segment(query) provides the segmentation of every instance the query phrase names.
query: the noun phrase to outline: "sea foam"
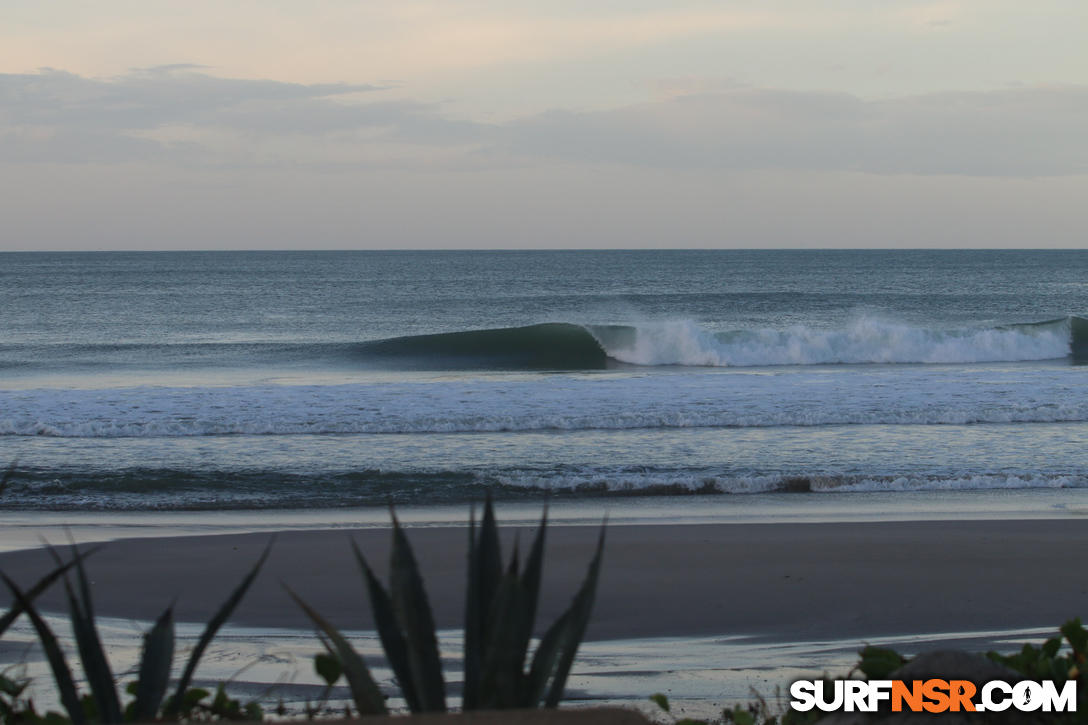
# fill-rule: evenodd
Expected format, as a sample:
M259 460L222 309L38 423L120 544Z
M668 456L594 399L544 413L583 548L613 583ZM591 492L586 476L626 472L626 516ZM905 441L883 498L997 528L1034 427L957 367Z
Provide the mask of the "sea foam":
M954 330L928 330L871 319L859 319L843 330L827 331L798 326L782 331L767 329L712 333L689 321L644 323L621 335L612 328L591 326L587 328L598 340L608 356L625 363L647 366L675 365L737 367L792 365L888 363L968 363L1057 359L1070 355L1071 331L1068 320L1014 327Z
M274 385L172 388L152 387L93 390L44 389L0 392L0 436L111 437L149 437L381 433L385 434L563 430L864 425L948 425L1088 421L1088 378L1071 367L990 367L875 366L867 369L799 368L759 371L708 371L696 374L664 371L643 374L498 376L403 382L326 385Z

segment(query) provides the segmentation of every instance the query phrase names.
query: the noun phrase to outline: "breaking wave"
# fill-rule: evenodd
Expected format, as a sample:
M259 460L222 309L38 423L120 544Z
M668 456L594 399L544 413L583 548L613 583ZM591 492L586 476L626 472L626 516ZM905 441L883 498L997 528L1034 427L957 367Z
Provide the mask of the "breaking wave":
M931 330L864 318L839 331L798 326L784 330L756 329L711 332L690 321L648 322L632 325L582 325L560 322L508 328L475 330L407 336L360 342L189 342L154 344L37 345L0 343L0 370L81 373L103 370L223 368L250 369L270 366L449 371L464 370L597 370L635 366L745 367L819 364L1015 362L1073 357L1088 361L1088 320L1076 316L1036 323L953 330Z
M363 357L394 359L418 367L457 367L557 369L602 369L618 363L641 366L686 366L743 367L793 365L891 363L966 363L1032 361L1088 355L1088 321L1076 316L1036 323L960 330L930 330L862 318L844 330L826 331L799 326L785 330L761 329L711 333L690 321L655 322L632 325L582 325L551 323L523 327L404 337L360 344L356 351Z

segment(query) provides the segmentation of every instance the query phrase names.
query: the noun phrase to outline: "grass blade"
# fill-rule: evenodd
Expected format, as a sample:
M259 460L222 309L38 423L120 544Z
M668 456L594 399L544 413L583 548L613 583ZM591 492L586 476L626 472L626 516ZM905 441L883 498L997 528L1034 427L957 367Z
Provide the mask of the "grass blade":
M97 706L98 715L102 722L108 724L121 723L123 718L113 675L96 629L88 580L79 549L73 544L72 549L79 592L78 599L66 578L65 585L67 592L73 629L85 676Z
M446 711L445 690L434 622L417 563L405 533L394 515L393 541L390 568L390 588L393 607L406 640L409 664L421 711Z
M69 668L55 636L22 591L5 575L0 573L16 600L27 614L34 626L51 668L61 701L66 710L73 725L82 725L85 721L83 708Z
M227 600L208 623L190 658L180 679L174 696L168 704L166 714L171 715L176 715L181 707L184 695L192 680L193 675L201 657L218 630L225 622L241 600L257 575L270 554L275 537L273 536L258 561Z
M25 592L27 601L33 601L69 570L73 566L74 562L58 565L58 567L38 581L33 587ZM0 618L0 636L4 633L23 611L23 607L17 600L9 611Z
M175 644L173 609L172 605L160 617L150 631L145 634L133 709L132 720L136 722L149 722L156 718L169 684Z
M562 638L561 649L552 682L545 700L545 707L557 707L562 695L575 655L583 637L591 614L599 573L605 538L605 525L602 524L597 550L588 568L586 579L572 602L569 612L569 619Z
M362 715L383 715L387 714L383 696L361 657L355 651L335 627L314 610L291 590L285 586L288 593L333 645L331 650L340 660L357 708Z
M386 656L410 711L414 713L422 711L410 663L407 644L388 595L371 570L353 538L352 547L365 578L375 622Z
M93 624L94 619L93 606L90 594L89 583L83 564L83 556L74 542L70 546L73 556L73 560L77 573L77 581L79 585L80 593L80 598L83 605L84 612ZM69 536L71 539L71 534L69 531Z

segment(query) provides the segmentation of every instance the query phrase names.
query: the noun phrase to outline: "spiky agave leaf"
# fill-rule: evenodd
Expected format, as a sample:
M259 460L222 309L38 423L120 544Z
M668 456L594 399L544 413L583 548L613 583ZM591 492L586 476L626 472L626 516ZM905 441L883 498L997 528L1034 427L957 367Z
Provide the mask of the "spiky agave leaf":
M332 644L329 652L337 657L342 667L357 708L362 715L382 715L387 714L383 696L364 662L338 630L290 589L284 585L288 593Z
M477 553L479 560L479 582L480 602L483 608L480 614L481 626L488 616L486 610L492 602L503 575L501 547L491 494L489 490L486 495L484 513L481 523Z
M467 577L464 630L463 635L463 670L462 709L466 711L476 709L479 705L481 666L481 630L482 622L480 596L480 567L477 552L477 545L475 514L475 506L470 507L470 518L468 532Z
M169 684L174 651L175 637L173 614L173 605L159 617L152 629L143 636L143 649L139 667L139 673L135 691L135 699L132 704L132 720L136 722L152 721L156 718Z
M176 715L182 706L185 693L191 683L193 674L204 652L219 629L223 625L240 602L270 554L275 539L274 535L254 566L207 624L203 633L192 653L179 681L174 695L167 704L165 715Z
M524 662L526 657L535 622L538 605L542 574L548 510L545 504L540 525L537 531L520 580L524 590L525 604L525 609L520 622L520 629L517 634L516 644L519 662Z
M568 611L567 621L563 629L560 646L561 650L545 702L545 707L557 707L562 695L575 655L584 635L592 610L599 573L605 538L605 524L602 524L596 552L588 568L587 574Z
M399 623L390 597L370 568L353 538L352 547L365 579L375 623L385 654L410 711L414 713L423 711L418 694L418 689L412 669L405 635Z
M480 702L482 707L497 709L517 707L520 699L519 695L522 684L524 653L519 651L518 644L526 610L526 597L523 585L518 576L516 550L510 566L500 583L490 610L484 634L484 652L481 685Z
M546 503L540 525L537 531L520 580L524 598L524 609L518 621L518 629L515 634L514 651L511 656L518 662L518 671L523 674L517 690L515 701L509 707L535 707L541 701L543 689L537 681L540 674L533 678L533 668L526 674L523 670L535 622L535 618L538 605L542 573L548 509ZM555 664L551 663L548 667L549 675ZM546 658L541 660L539 667L544 665ZM553 635L552 639L558 642L557 635Z
M408 660L421 711L446 711L445 688L437 642L436 630L431 610L415 558L407 537L393 514L393 541L390 564L390 591L392 605L407 646Z
M29 617L36 631L51 668L61 701L73 725L82 725L85 721L83 707L66 660L54 634L26 596L12 580L0 571L0 576L8 586L16 600Z
M521 706L527 708L539 707L545 696L550 681L555 671L570 617L569 610L560 615L543 636L534 654L529 672L526 676L522 692Z
M485 498L484 512L477 532L475 524L475 513L473 509L470 525L469 538L468 585L466 595L464 646L464 674L463 709L470 710L481 706L482 670L484 666L484 643L486 622L503 574L501 548L491 493L487 491Z

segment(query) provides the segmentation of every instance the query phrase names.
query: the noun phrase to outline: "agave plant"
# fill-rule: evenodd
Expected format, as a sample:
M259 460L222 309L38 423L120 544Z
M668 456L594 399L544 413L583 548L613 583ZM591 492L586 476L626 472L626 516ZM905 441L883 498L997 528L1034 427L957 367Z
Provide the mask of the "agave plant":
M527 661L540 592L547 519L546 510L522 569L516 544L508 564L504 567L492 502L489 494L478 531L474 512L469 525L468 577L465 613L462 706L463 710L550 707L557 707L591 613L604 545L604 526L585 579L568 609L546 630L531 659ZM353 549L365 579L375 623L386 656L407 705L412 712L443 711L447 710L445 686L433 617L413 551L394 513L389 588L384 588L353 541ZM328 655L318 655L317 669L331 685L343 671L360 714L386 714L385 700L364 662L335 628L288 588L289 592L322 633Z
M190 686L195 670L208 645L243 597L271 551L271 541L259 560L207 624L176 685L174 694L164 701L169 685L174 652L174 630L173 607L168 608L145 635L137 680L126 689L135 698L123 709L114 677L99 638L83 560L87 555L73 545L73 560L66 564L58 563L58 568L26 593L0 571L0 575L14 595L15 605L0 621L0 634L22 611L27 614L35 629L53 674L60 700L72 725L82 725L90 720L106 725L125 722L144 722L160 718L180 718L199 708L214 715L232 716L236 719L260 719L262 713L256 705L243 707L227 699L221 688L211 705L199 704L210 693ZM57 638L32 603L33 598L61 575L65 577L72 628L90 694L81 697ZM74 566L76 573L76 587L67 579L67 572Z

